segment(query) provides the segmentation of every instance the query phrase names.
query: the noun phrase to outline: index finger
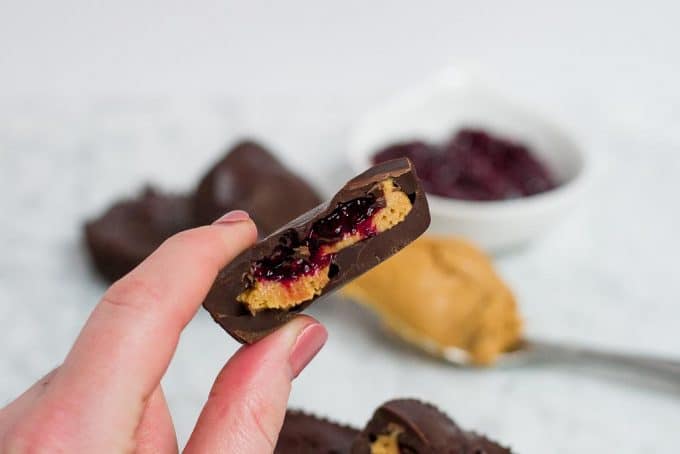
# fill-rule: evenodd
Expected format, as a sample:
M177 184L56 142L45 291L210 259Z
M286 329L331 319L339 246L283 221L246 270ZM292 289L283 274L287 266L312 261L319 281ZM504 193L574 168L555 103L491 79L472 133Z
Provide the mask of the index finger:
M243 213L243 219L185 231L172 237L134 270L111 287L94 310L54 380L50 396L46 396L46 405L52 397L60 411L68 414L70 429L81 433L85 430L105 447L105 439L116 434L133 434L145 401L157 386L173 355L182 329L190 321L209 290L219 270L256 239L256 230L252 221ZM110 440L114 447L118 440Z

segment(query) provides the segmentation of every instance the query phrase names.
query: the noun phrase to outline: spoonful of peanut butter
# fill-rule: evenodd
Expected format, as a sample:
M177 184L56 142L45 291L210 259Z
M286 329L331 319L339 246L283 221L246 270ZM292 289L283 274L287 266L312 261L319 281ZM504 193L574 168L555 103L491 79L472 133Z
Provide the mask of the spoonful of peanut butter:
M511 349L521 341L522 323L514 296L495 271L491 262L479 249L464 240L453 238L421 237L399 253L349 284L343 290L344 294L376 311L388 329L405 340L438 356L466 357L469 362L480 365L491 364L503 353Z
M680 386L680 360L634 353L607 351L587 346L560 343L546 340L528 339L523 336L521 318L515 298L509 288L497 274L490 259L480 250L462 239L425 236L415 241L400 252L346 286L343 290L344 294L376 312L388 330L421 350L455 364L479 366L524 364L533 361L567 363L581 363L634 373L656 379L660 378Z

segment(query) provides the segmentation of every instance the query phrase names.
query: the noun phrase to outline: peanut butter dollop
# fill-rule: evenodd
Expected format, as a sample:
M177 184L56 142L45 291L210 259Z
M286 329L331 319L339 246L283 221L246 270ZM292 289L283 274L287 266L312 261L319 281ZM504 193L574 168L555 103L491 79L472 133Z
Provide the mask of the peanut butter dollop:
M437 237L421 237L402 251L346 286L343 291L345 295L369 307L378 313L387 327L405 340L442 357L445 351L453 347L464 350L472 362L479 365L491 365L501 353L509 350L520 341L522 324L514 296L495 271L489 258L473 245L461 239Z

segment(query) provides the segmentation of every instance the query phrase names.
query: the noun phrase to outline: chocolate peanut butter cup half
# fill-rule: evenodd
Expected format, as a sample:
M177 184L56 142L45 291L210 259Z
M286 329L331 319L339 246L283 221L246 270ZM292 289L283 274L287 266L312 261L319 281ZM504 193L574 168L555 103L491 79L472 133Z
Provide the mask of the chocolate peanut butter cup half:
M426 199L410 160L404 158L380 163L352 179L330 200L294 219L241 254L220 272L203 304L218 324L240 342L253 343L285 323L312 303L352 280L394 254L421 235L429 225L430 217Z
M510 450L483 436L463 430L446 415L432 405L413 399L399 399L387 402L377 409L369 422L354 442L351 450L351 454L511 454Z

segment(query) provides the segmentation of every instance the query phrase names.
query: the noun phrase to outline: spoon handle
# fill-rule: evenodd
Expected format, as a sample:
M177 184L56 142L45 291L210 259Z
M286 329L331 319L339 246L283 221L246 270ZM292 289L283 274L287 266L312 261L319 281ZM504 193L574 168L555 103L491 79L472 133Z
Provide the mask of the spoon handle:
M593 364L599 364L627 369L634 372L654 375L680 382L680 361L671 359L645 355L616 352L581 346L532 339L526 340L524 346L531 355L537 359L568 361L573 362L587 362Z

